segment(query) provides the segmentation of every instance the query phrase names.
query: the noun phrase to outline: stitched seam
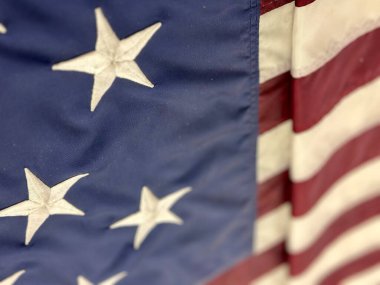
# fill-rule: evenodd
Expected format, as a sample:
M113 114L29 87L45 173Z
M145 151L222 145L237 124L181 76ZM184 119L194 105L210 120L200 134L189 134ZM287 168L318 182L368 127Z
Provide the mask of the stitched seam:
M258 133L259 131L258 118L259 116L258 108L259 81L258 49L259 45L259 27L260 5L260 0L249 0L249 41L248 45L249 51L248 50L249 58L249 67L250 71L249 76L249 86L250 104L248 112L247 112L249 116L247 121L248 123L248 129L251 136L253 150L251 155L252 159L251 163L255 165L257 149L257 137L252 134L256 127ZM255 203L257 194L257 188L256 191L252 191L253 199L252 199L255 209L256 207ZM257 179L256 174L257 170L253 172L254 178L253 182L256 184ZM250 236L252 241L252 245L254 245L254 236ZM255 47L257 47L257 51L255 53ZM254 212L254 216L257 214ZM255 188L255 185L252 187Z
M253 143L249 143L249 151L250 149L248 156L253 159L248 159L247 169L252 169L250 162L255 165L256 151L256 137L253 133L255 125L258 132L258 95L257 97L259 84L258 79L258 53L255 57L254 48L258 46L258 18L260 14L260 0L246 0L247 5L245 11L247 11L247 28L244 27L242 33L248 34L248 37L241 41L244 47L246 44L249 71L248 72L249 80L248 87L248 91L244 92L244 96L249 97L249 105L246 116L243 120L242 125L243 130L248 132L248 140ZM212 282L227 270L231 269L234 265L225 267L224 270L219 271L207 276L196 285L206 285ZM256 173L254 170L251 174L254 178L252 188L255 189L256 178ZM252 191L252 203L254 207L256 193ZM253 236L249 232L249 239L253 241ZM240 259L235 265L241 262Z
M259 10L258 0L249 0L249 47L248 45L249 51L249 60L250 76L249 92L251 96L250 108L249 112L251 113L250 118L254 121L248 123L257 123L257 117L256 119L257 111L254 107L258 103L255 95L257 94L258 90L258 81L256 80L258 77L258 54L254 52L256 47L258 47L258 34L255 33L259 15L259 12L256 11Z

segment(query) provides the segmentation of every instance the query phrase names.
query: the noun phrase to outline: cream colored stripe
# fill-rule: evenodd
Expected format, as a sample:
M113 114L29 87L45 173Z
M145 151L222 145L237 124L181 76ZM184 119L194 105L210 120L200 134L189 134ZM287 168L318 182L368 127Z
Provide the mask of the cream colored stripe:
M349 172L335 183L312 209L305 215L298 217L293 217L290 223L290 237L288 245L289 252L298 253L306 249L315 242L326 229L326 227L344 213L356 206L377 196L380 196L380 158L376 158L366 163Z
M0 22L0 32L1 34L5 34L7 31L6 27L2 24Z
M375 29L380 26L380 0L318 0L310 4L296 9L294 16L293 43L292 74L295 77L303 77L318 69L335 56L346 46L362 35Z
M266 274L259 278L253 281L250 285L283 285L287 284L289 275L289 270L287 265L283 264L278 266Z
M353 228L345 234L341 236L327 247L311 265L310 267L301 274L292 278L290 282L291 285L320 284L322 278L335 271L345 264L353 261L362 255L373 251L374 250L380 249L380 217L377 216Z
M269 249L285 240L286 235L288 231L288 225L290 217L290 203L284 203L270 212L259 218L256 223L256 228L255 232L256 238L254 242L254 251L256 255L261 253Z
M294 9L294 3L290 3L266 13L260 17L259 41L259 56L260 84L291 69L293 77L303 77L315 71L338 54L342 49L362 35L375 29L380 26L380 0L319 0L305 6Z
M360 135L366 131L374 127L380 123L380 98L379 94L380 86L380 78L377 79L359 88L343 99L321 120L311 128L303 132L294 135L291 168L291 176L293 181L298 182L307 180L320 170L332 154L350 140Z
M356 274L355 275L344 280L341 285L371 285L380 284L380 264L371 267L366 270L363 271Z
M260 17L259 40L259 59L260 79L260 83L268 80L289 70L290 71L291 57L292 28L294 8L294 3L291 3L275 9L265 14Z
M291 149L292 125L292 121L288 120L275 127L259 136L258 143L257 166L257 179L259 183L262 183L276 175L281 173L289 168L289 157Z

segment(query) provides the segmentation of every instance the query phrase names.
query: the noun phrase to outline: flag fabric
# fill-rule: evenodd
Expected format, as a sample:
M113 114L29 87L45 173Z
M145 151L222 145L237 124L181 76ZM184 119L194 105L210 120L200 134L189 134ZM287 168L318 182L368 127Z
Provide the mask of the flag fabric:
M214 281L213 285L239 284L244 285L330 285L343 284L347 285L380 284L380 119L380 0L351 0L279 1L261 0L259 59L260 77L258 159L257 163L258 201L255 235L255 248L253 256L232 268Z
M0 275L0 285L87 285L91 284L114 285L130 284L179 285L204 284L252 253L253 225L255 210L255 173L258 103L258 42L259 6L257 1L215 0L174 1L170 0L119 0L99 1L77 0L54 1L48 0L1 0L0 5Z
M380 30L380 0L251 0L137 1L127 0L93 1L3 0L0 6L0 285L174 284L239 285L376 285L380 283Z

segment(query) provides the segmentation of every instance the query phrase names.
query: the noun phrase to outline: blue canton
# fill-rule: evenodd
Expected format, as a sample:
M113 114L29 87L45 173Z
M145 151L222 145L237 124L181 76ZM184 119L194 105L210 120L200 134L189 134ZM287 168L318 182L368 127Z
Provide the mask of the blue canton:
M120 0L97 1L83 0L1 0L0 6L0 284L33 285L86 285L90 284L119 285L184 285L203 284L252 253L255 194L255 149L257 134L257 60L258 8L245 0L195 0L191 1L155 0L134 1Z

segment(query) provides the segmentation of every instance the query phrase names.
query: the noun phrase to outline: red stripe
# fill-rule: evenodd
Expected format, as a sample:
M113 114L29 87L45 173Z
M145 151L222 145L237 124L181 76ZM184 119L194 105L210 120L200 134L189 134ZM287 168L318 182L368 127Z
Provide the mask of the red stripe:
M292 186L292 194L293 216L300 216L304 214L314 206L318 201L332 185L334 183L347 172L357 167L363 163L375 157L380 155L380 149L379 145L380 139L380 125L364 133L360 136L350 141L336 152L333 155L319 172L313 178L301 183L294 183Z
M362 256L355 260L343 266L325 278L321 281L320 285L329 285L340 284L340 282L346 278L362 271L372 266L380 263L380 249L379 249ZM372 285L370 284L362 284L365 285ZM364 242L365 242L365 237L363 238Z
M307 76L293 81L293 108L294 128L296 132L301 132L311 127L316 123L338 103L343 97L364 84L374 79L380 75L380 54L379 50L380 42L380 28L376 30L366 34L354 41L344 49L334 58L318 70Z
M207 285L248 285L254 280L273 269L282 263L286 260L286 255L284 242L274 247L259 255L250 257L233 268L219 276L215 279L207 283Z
M261 15L266 13L270 11L280 7L284 5L294 1L295 0L261 0L261 6L260 11Z
M291 76L289 71L272 79L260 85L259 108L259 122L260 134L276 126L282 122L290 118L291 114L291 100L290 102L291 94Z
M308 5L316 1L314 0L296 0L295 5L298 7L300 7Z
M285 202L289 200L290 186L291 188L288 172L286 171L274 177L263 183L258 186L258 217L259 217L267 213L276 208Z
M290 266L292 275L297 275L303 272L310 265L313 260L319 256L328 245L338 237L348 230L373 217L380 214L380 196L369 200L353 208L336 219L333 223L329 225L323 233L310 248L303 252L295 255L290 255Z

